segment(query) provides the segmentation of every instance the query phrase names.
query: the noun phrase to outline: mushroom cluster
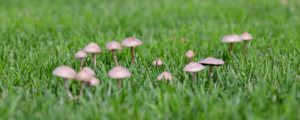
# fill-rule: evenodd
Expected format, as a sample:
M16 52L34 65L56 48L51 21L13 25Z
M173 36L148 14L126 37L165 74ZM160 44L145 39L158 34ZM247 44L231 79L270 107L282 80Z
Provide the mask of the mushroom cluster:
M53 71L53 75L61 78L64 80L64 84L67 94L71 98L77 98L83 95L83 91L85 87L90 86L96 86L100 84L100 80L98 79L95 71L91 68L86 66L87 65L85 62L88 54L92 54L92 61L95 69L97 65L97 55L101 53L101 47L96 43L92 42L85 47L81 50L80 50L75 54L75 58L80 61L80 69L78 73L70 67L62 65L58 67ZM107 72L108 76L113 79L117 79L117 86L121 91L123 84L123 79L131 77L132 73L126 68L121 66L119 62L117 57L116 52L122 50L122 46L130 48L131 58L131 63L132 65L136 63L136 52L135 54L136 47L142 45L142 41L134 37L130 37L125 39L120 43L116 41L111 41L106 44L106 49L111 52L113 61L114 61L115 65L112 69ZM185 55L189 63L183 68L183 71L192 74L193 80L197 80L197 73L205 69L205 65L209 67L208 72L208 77L213 80L213 67L217 66L221 66L225 63L223 60L212 57L208 57L195 63L193 60L196 54L193 50L188 50ZM224 36L222 40L223 43L228 43L229 45L228 50L230 53L233 49L235 43L240 42L244 42L244 52L246 52L250 42L253 39L252 35L247 32L240 35L233 34ZM69 80L74 80L80 82L81 86L79 95L75 96L72 93L69 88ZM161 81L163 80L172 81L174 77L172 75L168 70L161 70L162 73L157 76L157 80ZM155 66L160 67L166 64L161 58L156 58L151 64Z

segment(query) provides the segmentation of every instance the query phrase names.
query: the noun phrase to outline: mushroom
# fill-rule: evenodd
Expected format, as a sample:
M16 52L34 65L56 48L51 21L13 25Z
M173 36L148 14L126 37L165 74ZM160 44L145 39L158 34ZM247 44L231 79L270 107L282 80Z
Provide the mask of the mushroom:
M70 90L69 91L68 80L74 79L76 75L77 74L75 70L67 66L60 66L56 68L55 69L52 74L55 76L59 77L64 79L64 84L65 88L67 91L68 96L71 98L73 98L73 96Z
M87 57L87 53L81 50L79 51L75 54L75 58L81 61L80 70L83 68L85 58Z
M187 72L191 73L193 77L193 80L196 80L196 73L204 69L205 67L202 65L198 63L194 62L191 62L184 67L184 71Z
M90 81L89 79L88 85L91 86L96 86L100 84L100 80L95 77L93 77Z
M185 54L185 55L190 63L191 61L192 63L192 60L195 55L194 51L190 50L188 50Z
M112 42L108 42L106 45L106 49L112 52L113 59L116 65L118 66L119 65L115 52L117 50L121 50L122 48L121 44L119 42L115 41L110 41Z
M151 63L155 66L162 66L163 65L163 61L159 58L155 60Z
M108 72L109 77L117 80L118 88L121 89L122 87L122 81L121 79L127 78L131 76L132 75L130 71L129 70L125 68L120 66L117 66L113 68L113 69Z
M220 66L224 64L225 62L223 60L212 57L208 57L204 59L199 62L201 64L206 66L207 64L209 67L209 72L208 73L211 80L213 76L213 66Z
M233 34L229 35L227 35L223 37L222 42L224 43L228 43L229 44L228 51L228 52L232 52L234 44L234 43L241 42L242 42L242 40L239 35Z
M240 37L244 42L243 50L245 54L247 52L247 48L252 40L253 38L251 34L247 32L244 32L244 33L240 35Z
M131 49L131 63L134 64L135 62L135 54L134 56L135 52L135 47L140 46L142 43L140 40L134 37L131 37L127 38L122 41L122 45L128 47L132 48Z
M92 42L93 43L89 43L83 50L84 51L87 53L91 53L93 57L93 61L95 67L96 65L96 55L100 53L101 51L101 49L96 43Z
M94 78L96 75L94 71L92 69L88 67L84 67L76 76L76 80L81 81L80 95L78 96L82 96L84 87L87 85L85 84L88 84L90 80Z
M162 72L157 78L157 80L168 80L169 81L173 79L173 78L170 72L166 71Z

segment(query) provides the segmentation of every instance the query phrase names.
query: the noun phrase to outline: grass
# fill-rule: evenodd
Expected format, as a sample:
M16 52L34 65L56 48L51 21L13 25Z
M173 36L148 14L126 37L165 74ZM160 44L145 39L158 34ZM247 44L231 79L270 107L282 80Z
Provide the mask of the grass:
M300 120L300 42L299 38L300 24L300 1L293 0L286 6L281 5L279 0L183 0L154 0L150 1L138 0L119 1L115 0L105 1L55 0L0 0L0 7L0 98L0 119L4 120L17 119L26 119L30 120L41 119L71 119L75 120L86 119L171 119L266 119L273 120L277 119ZM125 49L118 54L121 65L129 68L135 74L130 78L124 80L124 88L121 92L117 92L116 81L108 78L107 73L114 65L110 53L106 51L99 55L96 73L103 84L95 88L86 89L85 96L77 101L70 101L67 97L64 89L62 80L52 75L52 70L59 65L70 65L78 70L80 62L74 59L74 54L90 42L97 42L104 50L105 43L114 39L119 41L130 36L135 36L142 40L144 44L137 48L138 65L130 66L130 56L129 49ZM197 82L193 82L190 75L183 73L183 68L186 63L184 53L190 49L195 50L197 61L208 56L213 56L225 60L226 64L218 68L213 81L208 80L206 75L207 69L199 73ZM242 54L242 44L236 46L232 55L226 52L227 46L219 42L223 35L235 33L239 34L245 31L252 33L254 38L247 55ZM156 76L164 70L169 70L176 79L169 83L156 81ZM161 57L166 64L164 68L156 68L150 65L156 57ZM77 94L79 90L79 83L72 82L72 91ZM91 66L91 59L86 63ZM113 88L109 89L109 84L113 85ZM194 86L194 91L190 85Z

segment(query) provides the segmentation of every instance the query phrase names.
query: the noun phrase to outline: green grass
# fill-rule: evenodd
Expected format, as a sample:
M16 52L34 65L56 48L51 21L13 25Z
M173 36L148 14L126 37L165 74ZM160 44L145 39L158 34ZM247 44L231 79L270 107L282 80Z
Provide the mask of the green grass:
M300 0L290 0L290 5L282 6L278 0L150 0L130 0L124 1L113 0L101 1L93 0L86 2L79 0L0 0L0 119L4 120L15 119L24 119L28 120L41 119L70 119L74 120L87 119L128 119L132 118L144 120L151 119L252 119L271 120L280 119L293 120L300 119L300 59ZM121 66L128 67L133 73L133 77L124 80L124 88L121 92L117 92L115 80L108 78L107 73L114 65L110 54L106 51L99 55L96 72L98 77L103 82L99 87L86 89L85 96L76 101L70 101L66 95L62 80L52 75L52 70L59 65L68 65L78 70L80 63L72 56L90 42L97 42L104 50L105 43L114 39L120 41L129 36L135 36L142 40L144 44L137 49L138 65L130 66L129 49L125 49L118 54ZM213 81L208 80L206 75L207 69L199 73L197 82L191 81L191 76L183 72L183 68L186 63L184 53L191 48L198 54L194 60L200 60L208 56L213 56L225 60L226 64L218 68ZM227 46L220 42L223 35L235 33L239 34L245 31L252 33L254 38L247 55L241 53L242 44L236 46L233 54L227 54L226 50ZM176 79L169 83L156 81L157 74L168 69ZM164 68L156 68L150 65L156 57L161 57L166 64ZM78 94L79 86L78 82L72 82L72 91ZM113 85L113 89L109 91L109 84ZM90 58L86 64L91 65ZM194 93L191 85L195 86Z

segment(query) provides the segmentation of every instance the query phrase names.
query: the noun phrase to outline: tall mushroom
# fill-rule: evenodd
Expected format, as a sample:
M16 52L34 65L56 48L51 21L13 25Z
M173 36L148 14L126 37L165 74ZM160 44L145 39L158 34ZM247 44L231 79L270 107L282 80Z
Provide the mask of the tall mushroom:
M79 51L75 54L75 58L79 60L80 60L81 64L80 65L80 71L82 69L84 65L84 61L87 56L87 53L81 50Z
M239 35L233 34L229 35L227 35L223 37L222 42L225 43L229 44L228 51L228 52L232 52L234 45L234 43L241 42L242 42L242 40Z
M83 50L84 51L87 53L91 53L93 57L93 63L95 67L96 65L96 55L100 53L101 51L101 49L96 43L92 42L93 43L89 43Z
M163 61L159 58L155 60L152 62L152 65L157 66L158 66L158 67L163 65Z
M127 38L122 41L122 45L128 47L130 47L131 51L131 63L134 64L135 62L135 47L140 46L142 43L140 40L134 37L130 37L128 38Z
M199 62L201 64L207 66L205 65L209 66L209 70L208 74L210 79L212 79L213 75L213 67L216 66L220 66L224 64L225 62L223 60L212 57L208 57L204 59Z
M115 41L110 41L112 42L108 42L106 45L106 49L112 52L112 56L114 61L117 66L119 65L116 55L115 51L117 50L121 50L122 48L121 44L119 42Z
M196 73L204 69L205 67L202 65L198 63L194 62L191 62L184 67L184 71L187 72L191 73L193 77L193 80L196 80Z
M88 67L84 67L76 76L76 80L81 81L80 95L78 96L82 96L83 95L83 91L84 87L88 84L90 80L94 78L96 75L94 71L90 68Z
M190 50L188 50L185 54L185 55L190 63L191 62L194 60L192 60L195 55L194 51Z
M113 69L108 72L109 77L117 80L118 88L121 89L122 87L122 81L121 79L127 78L131 76L132 75L130 71L129 70L125 68L120 66L117 66L113 68Z
M52 74L55 76L59 77L64 79L64 84L65 88L67 91L68 96L71 98L73 98L73 96L70 90L69 91L68 80L74 79L76 75L77 74L75 70L67 66L60 66L56 68L55 69Z
M170 72L166 71L162 72L157 78L157 80L166 80L171 81L173 78Z
M244 42L243 50L245 54L246 53L249 45L253 38L251 34L247 32L244 32L244 33L240 35L240 37Z

